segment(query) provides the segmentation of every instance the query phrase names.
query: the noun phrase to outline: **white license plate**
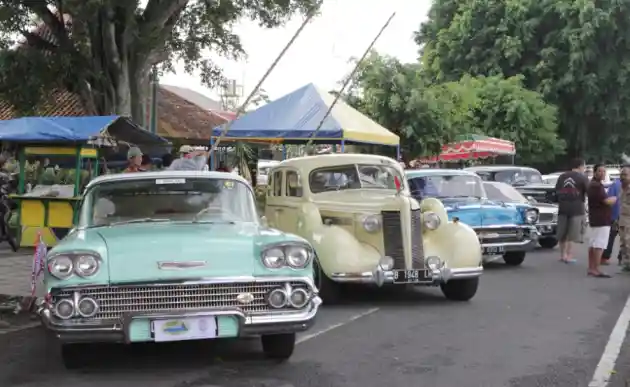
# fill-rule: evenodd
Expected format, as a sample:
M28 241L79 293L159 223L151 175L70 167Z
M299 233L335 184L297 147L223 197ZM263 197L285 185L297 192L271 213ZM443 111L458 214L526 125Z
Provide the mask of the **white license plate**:
M212 316L204 317L191 317L178 319L158 320L152 321L152 328L155 342L181 341L188 340L212 339L217 337L217 326L216 317Z
M497 255L502 254L505 252L505 248L502 246L494 246L490 247L483 247L482 250L483 254L486 255Z

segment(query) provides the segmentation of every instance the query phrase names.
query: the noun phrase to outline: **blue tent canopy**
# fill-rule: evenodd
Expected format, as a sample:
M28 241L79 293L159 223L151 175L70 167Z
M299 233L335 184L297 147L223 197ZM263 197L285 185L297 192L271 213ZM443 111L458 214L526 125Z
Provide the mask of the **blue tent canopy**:
M234 121L225 137L227 140L285 142L305 142L312 136L332 104L334 98L330 93L323 91L311 83L297 90L265 105L241 117ZM344 141L354 143L365 143L389 145L397 146L400 138L348 105L344 101L339 100L325 119L315 138L319 142L334 143ZM212 136L216 138L222 134L223 126L213 129Z
M106 131L114 138L136 144L151 143L165 144L169 142L157 135L144 130L136 125L129 118L118 116L91 116L87 117L26 117L8 120L0 121L0 141L21 142L19 143L32 142L62 143L85 142L101 135Z

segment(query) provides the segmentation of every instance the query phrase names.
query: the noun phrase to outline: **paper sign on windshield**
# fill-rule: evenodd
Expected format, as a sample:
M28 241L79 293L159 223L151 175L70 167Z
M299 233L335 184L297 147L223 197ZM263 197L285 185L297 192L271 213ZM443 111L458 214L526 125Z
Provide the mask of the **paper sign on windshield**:
M186 183L186 179L156 179L156 184L160 185L169 184L184 184Z

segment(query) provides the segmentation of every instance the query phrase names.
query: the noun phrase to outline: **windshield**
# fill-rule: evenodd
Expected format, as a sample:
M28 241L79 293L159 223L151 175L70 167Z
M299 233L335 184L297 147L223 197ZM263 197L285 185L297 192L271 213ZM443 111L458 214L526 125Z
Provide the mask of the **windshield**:
M175 221L224 222L256 222L257 220L252 193L248 186L240 182L229 179L187 178L156 178L109 182L97 185L87 192L81 212L80 227L100 226L139 221Z
M311 192L316 193L339 190L369 188L378 189L396 189L395 177L402 184L403 180L397 170L391 166L380 164L350 164L346 165L321 168L312 171L309 176L309 183Z
M486 197L481 179L477 176L467 175L432 175L430 176L416 177L409 180L410 188L413 196L442 198L465 197L470 197L479 198Z
M509 170L496 172L494 176L494 181L510 184L519 183L542 183L543 181L541 173L536 170L516 169L514 170Z
M511 186L506 184L502 184L484 183L485 190L489 199L495 201L505 202L510 203L528 203L527 199L515 189Z

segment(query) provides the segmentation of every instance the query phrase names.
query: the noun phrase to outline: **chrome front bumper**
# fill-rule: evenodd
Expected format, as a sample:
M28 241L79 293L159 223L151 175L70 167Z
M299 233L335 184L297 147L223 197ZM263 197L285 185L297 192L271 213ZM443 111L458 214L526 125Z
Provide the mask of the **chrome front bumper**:
M524 232L522 240L507 242L487 242L481 243L482 253L487 249L496 248L501 250L496 254L484 254L484 261L486 261L486 257L496 255L501 255L506 252L525 252L534 250L537 246L539 234L537 228L533 225L526 225L522 226L516 225L501 225L493 227L483 227L484 232L489 229L514 228L522 229ZM479 230L475 229L478 234Z
M537 224L536 226L539 236L540 237L544 237L555 236L557 228L557 223L543 223L541 224Z
M374 284L380 287L386 284L394 284L394 270L385 270L379 264L374 271L368 272L346 273L334 273L329 277L333 281L343 283ZM450 280L473 278L479 277L483 272L483 267L479 267L459 268L449 268L445 267L438 269L431 270L431 280L426 282L410 283L414 285L433 286L448 282Z
M239 323L239 336L244 336L298 332L307 330L314 324L316 314L322 302L321 298L315 294L306 307L298 311L281 311L262 314L246 314L237 308L198 310L177 310L160 313L132 313L124 315L121 319L85 321L77 320L62 320L55 317L52 312L50 306L42 305L38 310L43 325L49 330L63 343L114 342L131 343L129 329L133 320L140 319L179 319L188 317L219 316L228 316L235 317Z

